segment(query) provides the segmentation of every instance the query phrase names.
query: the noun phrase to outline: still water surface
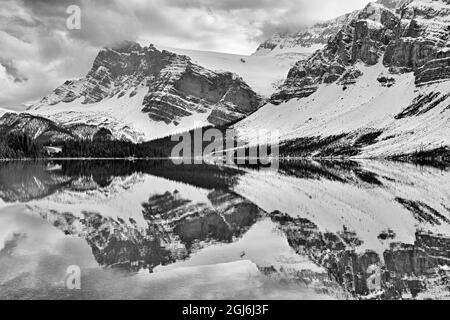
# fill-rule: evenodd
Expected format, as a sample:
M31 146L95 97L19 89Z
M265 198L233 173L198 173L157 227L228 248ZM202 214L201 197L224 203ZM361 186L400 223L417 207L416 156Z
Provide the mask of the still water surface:
M450 220L450 170L443 168L419 167L408 164L384 162L283 162L277 171L253 167L223 167L207 165L175 166L169 161L24 161L0 163L0 299L326 299L378 298L385 299L414 298L449 298ZM66 286L66 270L72 264L81 268L81 290L69 290Z

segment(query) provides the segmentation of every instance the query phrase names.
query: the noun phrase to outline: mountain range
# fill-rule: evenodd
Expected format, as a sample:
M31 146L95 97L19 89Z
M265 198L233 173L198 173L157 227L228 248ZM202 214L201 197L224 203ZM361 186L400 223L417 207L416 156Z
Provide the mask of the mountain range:
M352 14L353 18L340 29L334 37L330 38L325 47L304 60L299 61L289 72L285 81L272 96L269 102L252 115L236 125L242 138L253 142L252 133L261 128L280 131L285 155L322 156L392 157L427 150L445 149L449 147L450 85L449 81L450 61L450 2L438 0L417 0L403 3L399 8L393 10L380 3L370 3L364 9Z
M390 157L413 154L421 151L448 150L450 143L450 0L380 0L361 9L294 33L277 33L260 45L252 56L242 56L167 48L146 47L134 42L126 42L100 51L87 75L80 79L67 81L23 113L1 111L0 132L23 132L44 143L57 144L68 139L91 139L102 130L109 130L112 138L137 142L148 141L206 126L233 126L239 133L240 138L250 144L256 143L255 133L258 129L279 130L282 141L282 154L286 156L309 156Z

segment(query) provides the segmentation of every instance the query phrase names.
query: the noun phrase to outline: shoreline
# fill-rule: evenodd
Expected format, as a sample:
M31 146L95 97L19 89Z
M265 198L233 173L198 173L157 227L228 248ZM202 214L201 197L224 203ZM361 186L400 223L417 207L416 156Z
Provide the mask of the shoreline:
M381 157L300 157L256 157L234 158L237 159L268 159L266 158L284 160L324 160L339 161L362 160L375 160L409 162L408 160L417 160L424 161L428 160L441 161L446 161L447 159L439 156L433 157L413 157L409 155L395 155L397 156ZM182 157L40 157L38 158L0 158L0 161L12 161L57 160L127 160L131 161L138 160L160 160L185 159ZM198 159L198 157L190 157L186 159ZM204 157L202 158L206 159L209 157Z
M274 159L285 162L306 161L332 161L336 162L355 161L377 161L397 163L412 164L420 166L443 167L450 167L450 159L439 157L423 157L420 158L408 156L380 157L283 157L271 158ZM139 158L129 157L125 158L115 157L103 157L99 158L85 157L44 157L42 158L6 158L0 159L0 163L5 162L21 161L25 162L40 161L127 161L131 162L136 161L160 161L177 159L181 158L165 157L151 157ZM203 163L215 165L217 163L211 163L203 159ZM263 159L261 158L250 158L252 159ZM246 157L246 160L251 159ZM197 159L193 157L192 160ZM193 162L192 165L196 165Z

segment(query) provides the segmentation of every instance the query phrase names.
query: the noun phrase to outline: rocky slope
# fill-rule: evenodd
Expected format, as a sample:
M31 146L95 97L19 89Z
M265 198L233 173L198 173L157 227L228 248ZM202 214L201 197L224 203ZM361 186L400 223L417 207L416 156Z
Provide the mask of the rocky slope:
M449 107L450 19L450 2L441 0L418 0L399 3L400 7L392 10L379 3L372 3L353 15L351 21L341 28L322 50L318 51L306 60L300 61L290 70L286 80L272 97L270 103L237 125L244 139L252 141L252 132L259 128L281 131L282 140L290 140L288 154L296 154L295 150L307 145L307 150L300 150L299 155L391 156L400 153L411 153L421 150L429 150L450 145L449 134ZM324 147L331 147L323 154Z
M111 130L116 138L127 138L133 140L147 140L209 124L222 125L240 120L260 107L260 97L237 75L227 72L214 72L191 62L189 57L175 54L164 50L159 52L154 46L142 47L138 43L127 42L117 47L104 49L98 54L89 73L82 79L66 82L52 93L30 108L29 113L46 117L55 122L67 126L81 124L93 126L101 126Z

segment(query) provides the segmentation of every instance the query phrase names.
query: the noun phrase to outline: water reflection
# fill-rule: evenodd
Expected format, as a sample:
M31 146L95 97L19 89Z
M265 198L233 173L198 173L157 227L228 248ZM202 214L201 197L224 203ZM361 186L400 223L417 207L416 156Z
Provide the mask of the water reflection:
M0 162L0 248L0 285L3 298L37 298L41 297L98 298L126 297L143 298L171 298L174 291L183 291L187 298L342 298L448 298L448 260L450 256L450 174L448 170L385 162L325 161L283 162L278 171L253 167L175 166L169 161L52 161L48 162ZM83 290L75 294L64 289L64 266L79 264L85 269ZM183 289L169 290L182 275L196 279L196 283L185 280ZM21 264L29 267L19 272L16 266ZM224 279L224 269L233 271ZM46 244L44 249L40 247L36 239ZM152 288L142 288L150 280ZM108 280L117 285L105 285ZM226 284L234 283L233 289Z

